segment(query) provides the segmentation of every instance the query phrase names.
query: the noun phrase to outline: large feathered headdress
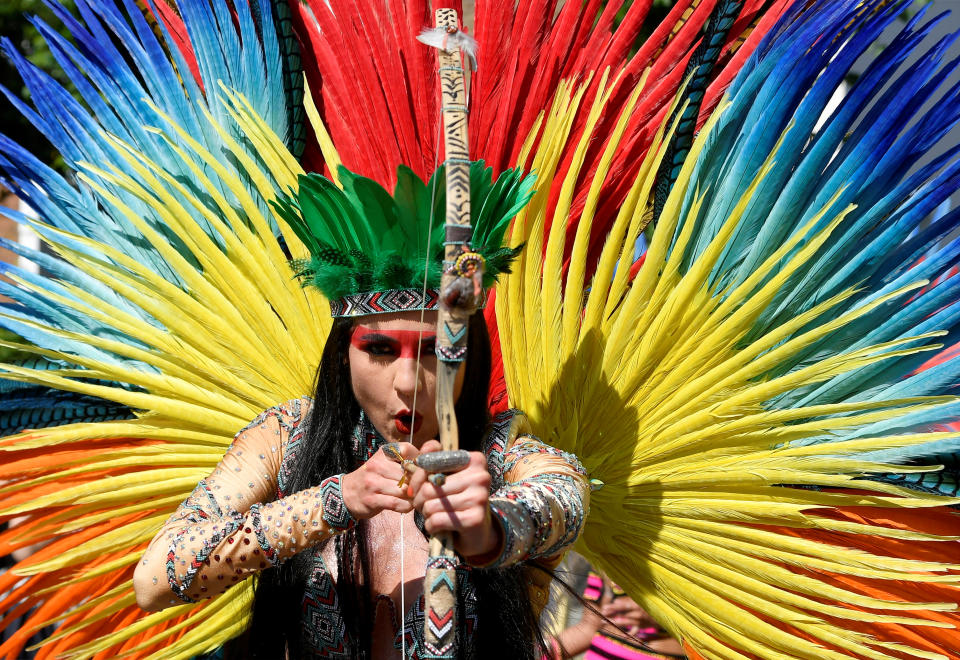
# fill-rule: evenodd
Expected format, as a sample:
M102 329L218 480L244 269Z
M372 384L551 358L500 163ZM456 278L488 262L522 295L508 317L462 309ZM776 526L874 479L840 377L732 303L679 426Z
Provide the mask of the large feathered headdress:
M442 167L425 183L409 167L399 166L392 195L377 182L339 167L337 173L338 185L320 174L301 175L297 193L281 197L274 204L279 214L287 221L311 255L291 262L296 274L306 286L316 287L329 299L333 317L436 308L443 261L445 192ZM473 232L467 248L484 260L483 287L491 287L499 274L510 271L510 264L521 249L501 246L509 222L533 196L533 178L510 168L493 181L492 170L480 161L471 164L470 181Z
M604 487L594 493L579 547L684 643L690 658L960 658L957 630L957 434L936 426L959 416L957 359L924 369L925 352L960 336L957 210L920 224L958 188L957 146L927 163L917 159L960 120L959 89L942 90L954 67L941 65L950 38L923 47L936 22L918 14L877 54L835 110L828 103L853 67L896 22L910 0L681 0L636 49L652 1L485 0L476 4L477 69L469 98L473 160L485 160L491 185L513 190L489 217L490 236L533 186L509 168L536 173L537 190L505 235L509 249L527 242L485 313L493 334L494 404L521 406L540 435L577 456ZM434 63L415 37L432 19L428 3L409 0L153 0L76 0L77 15L50 1L72 38L38 23L78 98L4 43L30 92L31 104L11 99L54 143L71 175L63 177L6 137L0 137L0 169L40 219L19 214L62 259L18 244L10 248L43 266L45 274L6 266L0 321L35 358L3 366L0 387L0 516L18 525L0 534L0 553L47 542L0 578L3 622L33 612L0 651L16 658L35 630L56 623L38 656L193 658L246 629L254 584L242 580L218 599L146 614L136 607L130 581L134 565L161 524L217 464L236 431L265 409L310 391L330 324L327 300L291 277L290 256L332 296L403 282L435 253L431 239L378 264L335 224L374 203L376 228L428 223L422 187L441 161ZM637 237L648 220L657 220L642 267L633 262ZM493 262L498 241L474 237Z

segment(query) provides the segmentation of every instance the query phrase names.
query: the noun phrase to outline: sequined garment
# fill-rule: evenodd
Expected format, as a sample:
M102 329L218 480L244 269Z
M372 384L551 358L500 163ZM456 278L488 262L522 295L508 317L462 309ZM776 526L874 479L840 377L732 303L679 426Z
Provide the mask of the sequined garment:
M295 493L286 493L293 458L303 438L305 416L312 402L304 397L267 410L239 432L216 469L200 483L152 541L142 560L154 587L174 604L212 597L257 572L309 548L314 558L314 570L304 595L302 612L304 645L317 657L349 657L349 648L331 576L318 550L326 540L350 527L354 522L339 496L339 475L332 475L317 486ZM557 451L526 433L526 418L515 410L495 417L483 445L492 477L491 510L504 529L504 547L490 566L505 566L532 559L551 568L580 531L589 505L589 490L582 466L574 456ZM406 628L394 625L397 649L406 637L407 658L418 658L423 626L422 603L416 602L406 618ZM363 420L353 434L354 451L359 461L368 459L384 442L368 423ZM540 608L546 603L546 590L542 571L528 571L533 606ZM463 570L464 612L468 631L476 626L468 568Z

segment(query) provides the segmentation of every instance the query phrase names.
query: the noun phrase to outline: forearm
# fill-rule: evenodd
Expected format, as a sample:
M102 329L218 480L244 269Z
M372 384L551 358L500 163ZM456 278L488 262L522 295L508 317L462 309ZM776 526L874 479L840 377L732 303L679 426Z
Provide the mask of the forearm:
M490 497L490 506L494 521L502 527L503 545L500 552L491 565L506 565L537 558L554 556L563 552L579 535L589 507L589 489L583 469L575 458L529 437L520 439L506 454L506 474L509 481Z
M226 507L221 509L211 497L205 510L193 509L186 505L156 536L136 569L134 583L138 604L146 610L158 610L184 602L191 602L217 595L255 573L282 562L300 551L317 545L352 526L353 519L342 504L337 477L332 477L320 485L268 503L255 504L243 513ZM206 486L202 481L199 490Z
M567 628L558 635L555 638L561 659L570 658L574 657L583 653L590 648L591 642L597 631L596 627L591 625L584 621L581 622Z

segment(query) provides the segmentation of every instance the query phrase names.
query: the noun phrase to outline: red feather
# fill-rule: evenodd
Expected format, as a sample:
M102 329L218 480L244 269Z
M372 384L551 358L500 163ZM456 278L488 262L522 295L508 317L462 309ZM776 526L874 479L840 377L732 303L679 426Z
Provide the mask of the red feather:
M154 15L165 27L174 43L186 62L193 77L202 90L203 86L196 56L186 28L176 9L170 4L170 0L156 0L151 4L147 4L142 0L138 0L138 4L150 14Z

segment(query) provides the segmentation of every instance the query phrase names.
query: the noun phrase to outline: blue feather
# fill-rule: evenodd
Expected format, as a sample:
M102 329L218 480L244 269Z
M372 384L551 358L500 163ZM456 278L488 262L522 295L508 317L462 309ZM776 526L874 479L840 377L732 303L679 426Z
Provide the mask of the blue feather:
M960 343L960 278L951 274L960 261L960 239L940 244L960 226L960 211L948 212L927 225L925 220L960 188L960 146L950 145L943 154L927 162L924 155L960 122L960 85L946 86L960 63L960 59L941 63L959 38L954 33L928 43L944 16L921 11L903 25L897 19L909 2L843 0L819 4L811 12L797 6L763 40L730 88L731 102L706 139L681 206L694 231L683 256L684 269L701 256L770 155L778 139L784 138L768 175L756 190L711 275L713 289L723 291L745 280L802 226L826 208L820 229L851 204L855 205L816 254L791 276L742 341L750 342L843 290L855 290L853 295L798 332L795 336L923 278L937 283L932 287L893 299L833 332L769 370L763 378L778 377L828 357L934 331L946 333L936 340L908 342L907 346ZM960 375L960 360L951 360L920 371L932 354L925 352L891 358L779 396L766 404L772 409L854 401L881 401L903 397L954 394ZM813 442L935 428L960 412L957 406L940 406L932 410L825 436ZM898 23L897 31L827 118L823 113L856 62ZM920 460L941 450L937 443L920 449L898 450L900 460ZM704 197L698 216L690 218L697 189ZM916 487L928 487L938 479L913 478Z

